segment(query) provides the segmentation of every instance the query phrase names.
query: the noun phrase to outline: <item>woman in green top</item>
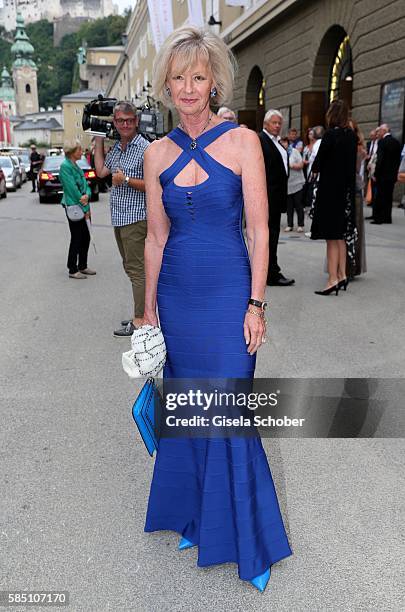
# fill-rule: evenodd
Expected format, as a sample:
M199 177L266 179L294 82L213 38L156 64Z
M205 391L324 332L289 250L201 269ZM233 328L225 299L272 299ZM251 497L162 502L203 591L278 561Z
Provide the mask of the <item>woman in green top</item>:
M69 277L76 279L86 279L88 275L94 275L96 272L87 267L87 258L90 241L90 236L87 221L90 217L90 213L89 198L91 194L91 190L85 178L82 170L76 163L82 156L82 149L80 143L76 143L73 145L65 147L65 159L61 164L59 177L63 188L62 204L65 208L72 205L81 205L85 214L84 218L78 221L72 221L68 218L69 225L71 236L67 264L69 271Z

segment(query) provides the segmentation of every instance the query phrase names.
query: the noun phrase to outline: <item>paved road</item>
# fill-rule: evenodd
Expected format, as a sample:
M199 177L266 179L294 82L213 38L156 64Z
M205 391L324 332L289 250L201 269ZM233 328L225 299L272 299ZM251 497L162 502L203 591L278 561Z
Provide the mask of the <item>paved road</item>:
M130 313L130 294L110 228L106 195L93 206L98 255L91 255L89 263L97 269L97 276L81 282L68 279L65 266L69 231L61 208L56 205L40 205L28 187L0 202L1 285L0 334L1 408L0 589L68 589L73 612L191 612L370 610L398 611L404 609L404 441L400 439L291 439L264 441L268 454L295 556L274 566L270 585L263 596L238 579L234 565L200 569L195 566L195 550L176 552L177 537L171 533L144 534L142 530L153 463L138 438L129 412L136 390L120 367L120 356L130 343L112 338L112 329ZM283 236L279 252L284 272L297 278L295 288L275 288L268 294L271 304L271 338L259 357L258 376L300 377L394 377L403 375L405 361L404 320L405 288L404 276L405 222L403 211L395 210L393 226L367 226L368 274L351 285L347 294L326 298L315 296L313 290L323 285L324 245L297 235Z

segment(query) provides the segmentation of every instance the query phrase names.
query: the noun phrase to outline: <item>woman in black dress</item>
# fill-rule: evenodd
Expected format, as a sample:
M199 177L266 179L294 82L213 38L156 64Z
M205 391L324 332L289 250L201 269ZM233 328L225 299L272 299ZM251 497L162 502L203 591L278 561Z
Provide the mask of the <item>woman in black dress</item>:
M314 292L320 295L338 294L340 288L346 289L348 281L346 277L346 257L353 258L356 237L355 216L355 196L357 144L355 134L349 126L349 114L347 105L341 100L336 100L331 103L326 115L327 129L322 140L318 153L312 166L312 174L319 174L319 180L314 192L314 203L313 218L311 230L311 239L325 239L327 244L328 283L324 290Z

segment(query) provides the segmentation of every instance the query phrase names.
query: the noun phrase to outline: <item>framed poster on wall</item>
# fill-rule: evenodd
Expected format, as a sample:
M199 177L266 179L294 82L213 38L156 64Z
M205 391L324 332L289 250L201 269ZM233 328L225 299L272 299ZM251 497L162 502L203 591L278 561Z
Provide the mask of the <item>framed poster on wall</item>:
M404 127L405 105L405 78L385 83L381 85L379 124L386 123L389 125L392 135L399 140L402 145L404 141Z

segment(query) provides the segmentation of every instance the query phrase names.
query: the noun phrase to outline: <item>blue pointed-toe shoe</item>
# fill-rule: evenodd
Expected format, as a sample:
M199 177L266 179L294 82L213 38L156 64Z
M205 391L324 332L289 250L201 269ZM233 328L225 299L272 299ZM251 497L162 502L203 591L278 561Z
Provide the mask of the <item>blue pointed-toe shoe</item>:
M178 550L182 550L196 546L196 544L195 544L184 537L182 537L178 545Z
M256 577L250 581L252 585L256 587L260 592L264 592L265 589L270 578L271 571L270 567L269 569L265 571L262 575Z

